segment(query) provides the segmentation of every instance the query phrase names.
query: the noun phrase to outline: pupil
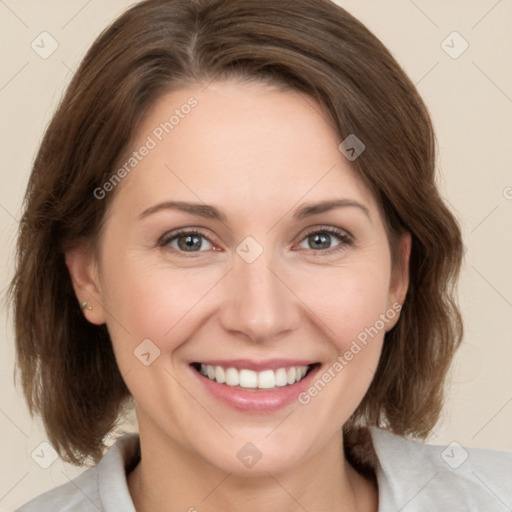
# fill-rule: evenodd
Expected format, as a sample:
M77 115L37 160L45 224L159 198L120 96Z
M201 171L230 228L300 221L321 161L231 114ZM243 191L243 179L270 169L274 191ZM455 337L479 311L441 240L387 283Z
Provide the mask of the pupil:
M196 235L186 235L188 236L184 236L180 237L179 241L179 245L182 250L186 250L187 251L195 248L200 249L201 247L201 241L200 236ZM183 243L181 242L185 240Z
M310 241L312 240L313 241L313 245L317 248L329 248L330 242L330 235L326 234L316 234L311 237L310 236Z

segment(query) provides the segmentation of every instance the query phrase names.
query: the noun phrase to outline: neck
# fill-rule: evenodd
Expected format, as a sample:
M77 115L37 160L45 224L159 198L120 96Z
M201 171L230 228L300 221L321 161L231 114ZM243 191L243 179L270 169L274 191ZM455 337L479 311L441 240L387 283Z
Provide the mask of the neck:
M219 510L234 512L242 509L246 512L255 512L263 509L293 511L315 510L319 512L378 512L378 492L375 480L368 480L361 475L349 464L344 455L341 429L319 452L284 471L249 477L220 469L177 443L164 434L146 431L139 423L141 446L141 461L128 476L128 486L137 512L213 512Z

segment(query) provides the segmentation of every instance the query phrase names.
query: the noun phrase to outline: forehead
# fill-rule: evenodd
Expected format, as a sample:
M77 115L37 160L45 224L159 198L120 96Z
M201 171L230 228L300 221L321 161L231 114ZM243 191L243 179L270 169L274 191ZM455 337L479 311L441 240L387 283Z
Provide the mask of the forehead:
M193 86L173 91L159 98L146 113L137 129L131 149L139 154L131 157L134 166L123 181L121 194L135 206L143 208L148 202L175 198L242 207L257 202L267 206L271 204L291 207L302 199L309 200L343 197L363 200L370 205L374 204L371 195L349 162L337 148L341 142L326 111L310 97L295 91L281 91L262 83L244 83L227 81Z

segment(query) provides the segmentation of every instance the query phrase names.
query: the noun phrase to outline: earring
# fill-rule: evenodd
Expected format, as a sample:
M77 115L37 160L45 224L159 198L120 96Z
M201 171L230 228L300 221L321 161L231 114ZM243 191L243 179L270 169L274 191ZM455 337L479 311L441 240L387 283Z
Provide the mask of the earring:
M80 306L82 310L86 309L88 310L92 310L92 307L87 303L89 302L86 301L82 302Z

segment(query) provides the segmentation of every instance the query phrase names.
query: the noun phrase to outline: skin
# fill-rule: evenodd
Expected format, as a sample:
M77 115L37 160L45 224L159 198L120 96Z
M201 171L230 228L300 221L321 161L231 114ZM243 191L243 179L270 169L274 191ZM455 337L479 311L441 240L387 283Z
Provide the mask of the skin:
M279 91L265 84L228 81L174 91L159 99L146 114L136 132L133 148L139 148L160 123L193 96L199 103L118 185L94 251L76 247L65 255L78 300L88 300L93 309L83 311L89 321L108 326L120 370L135 400L143 459L127 480L137 511L170 511L259 510L377 511L378 487L355 471L344 457L341 429L367 391L379 360L384 334L397 322L397 314L307 406L296 402L274 413L249 414L232 409L209 395L189 367L189 362L211 359L303 359L321 362L327 369L358 335L398 302L402 304L407 290L410 235L404 234L400 247L405 266L401 273L392 269L389 244L377 203L338 148L340 141L325 111L310 98L293 91ZM225 222L165 208L140 219L140 213L153 206L170 200L212 204L226 215ZM297 220L292 215L299 206L330 199L351 199L366 208L342 207ZM201 230L205 237L195 252L182 251L176 238L161 248L159 238L181 228ZM134 356L134 349L148 337L160 349L160 355L147 367ZM254 262L248 264L235 250L247 236L253 237L264 250ZM325 228L339 228L350 235L351 244L332 235L319 249L309 235ZM237 452L250 441L263 453L258 463L249 469L238 459Z

